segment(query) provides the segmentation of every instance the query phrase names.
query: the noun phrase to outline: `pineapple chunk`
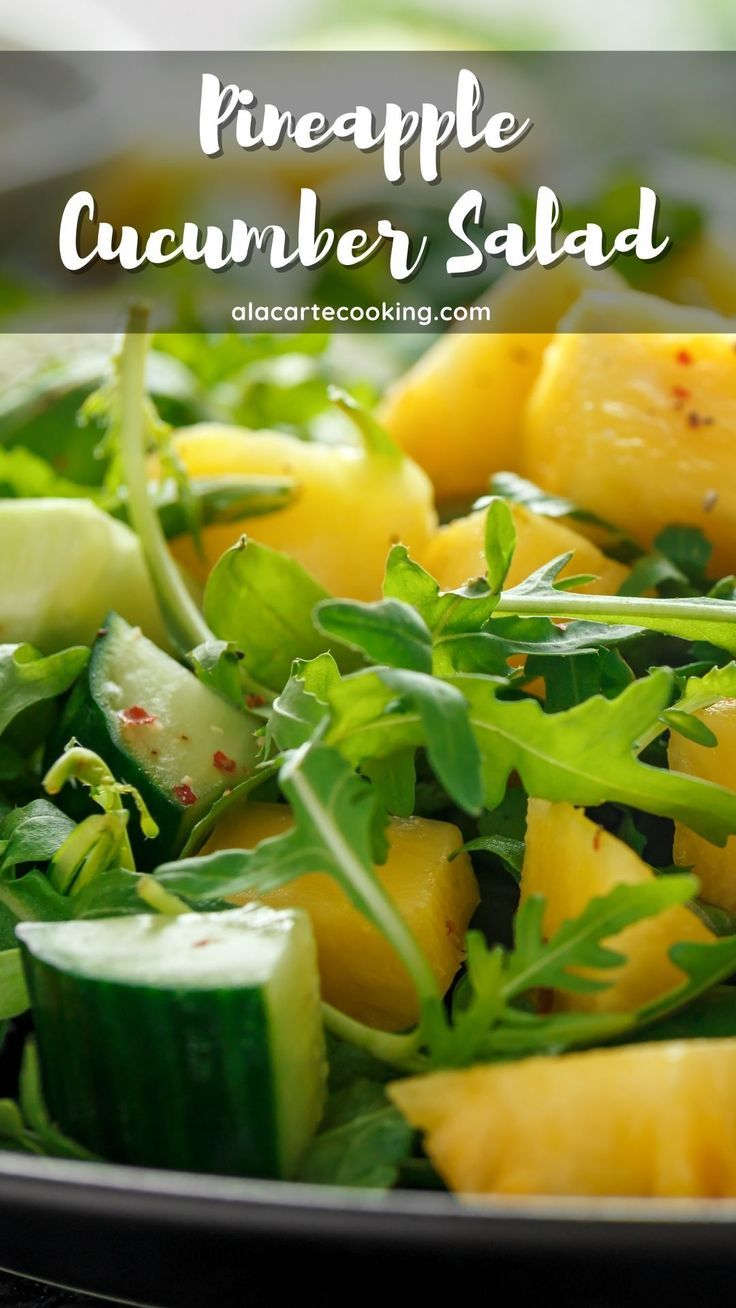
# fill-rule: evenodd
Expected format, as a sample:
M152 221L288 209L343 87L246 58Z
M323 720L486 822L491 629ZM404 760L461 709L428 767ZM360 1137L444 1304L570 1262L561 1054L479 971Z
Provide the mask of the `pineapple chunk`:
M560 554L573 551L573 558L561 572L562 577L585 573L596 574L597 580L579 589L601 594L616 594L628 574L628 569L607 557L590 541L559 521L536 514L520 504L511 506L517 537L516 548L506 584L512 587ZM484 542L486 510L481 509L440 528L431 539L420 560L444 590L454 589L470 579L486 573Z
M341 887L327 875L315 871L258 898L274 907L302 907L310 914L317 943L323 998L353 1018L393 1032L415 1024L418 1011L414 987L399 958L379 931L350 903ZM427 957L443 993L447 990L464 957L463 943L469 920L480 899L469 855L461 854L450 863L447 857L464 842L455 825L422 818L392 819L388 828L389 850L388 860L375 871ZM292 825L291 809L284 805L250 803L225 815L208 841L203 852L231 848L251 848L265 838L282 833ZM238 895L233 902L242 903L256 896Z
M717 225L703 231L656 267L652 267L654 290L667 299L686 304L702 304L725 316L736 315L736 258L734 254L732 234L727 227Z
M431 347L415 366L390 389L378 414L394 440L426 470L434 484L438 501L468 500L485 491L491 473L516 468L522 412L555 324L587 285L618 287L622 282L612 270L594 272L582 263L567 261L553 270L530 267L521 278L512 270L500 279L487 298L493 321L493 332L450 332Z
M736 1039L652 1043L445 1072L392 1083L388 1093L412 1126L425 1132L425 1149L449 1188L466 1195L563 1195L720 1198L736 1196Z
M717 746L711 748L698 744L672 732L669 745L669 761L671 768L736 790L736 699L722 699L697 714L701 721L713 730L718 740ZM675 825L674 860L679 866L691 867L700 879L702 896L709 902L736 914L736 836L731 836L724 847L718 847L677 821Z
M408 458L396 460L368 453L355 446L301 441L288 435L213 424L201 424L177 433L175 448L190 476L252 475L293 477L298 485L295 500L282 510L236 523L212 524L201 531L206 561L201 560L189 535L172 542L175 556L197 579L204 581L214 561L244 533L297 559L330 593L365 600L380 596L387 555L393 543L401 541L414 552L423 549L437 523L431 485L425 474Z
M630 847L588 819L583 812L567 804L531 799L528 808L526 847L521 884L521 902L537 893L546 896L544 924L545 935L551 936L564 922L580 914L590 900L606 894L619 884L641 884L655 875ZM713 934L687 906L675 906L652 918L628 927L605 943L628 959L615 969L585 969L585 974L611 983L606 989L590 994L559 993L554 1000L557 1008L591 1011L632 1011L683 981L683 973L669 958L669 948L680 941L709 942Z
M522 472L553 493L562 493L629 531L645 547L670 523L699 525L714 546L712 569L719 575L736 569L736 481L732 474L736 419L734 337L675 328L679 317L684 322L694 311L663 305L661 331L657 332L650 306L664 303L642 296L647 301L648 335L624 331L614 334L586 329L583 301L568 319L569 334L559 334L546 353L544 363L529 401L521 455Z

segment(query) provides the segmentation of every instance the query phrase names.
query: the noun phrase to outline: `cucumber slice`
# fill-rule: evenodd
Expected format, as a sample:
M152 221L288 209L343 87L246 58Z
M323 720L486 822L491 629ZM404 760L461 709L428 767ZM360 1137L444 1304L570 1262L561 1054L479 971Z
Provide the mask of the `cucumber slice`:
M168 644L157 600L149 579L138 538L127 526L113 519L85 499L0 500L0 554L3 564L0 592L0 636L4 642L29 642L47 654L73 644L91 644L106 613L113 607L162 645Z
M238 1175L285 1177L294 1175L305 1147L318 1125L323 1105L326 1064L315 944L308 916L299 910L275 911L259 904L241 910L166 917L147 916L58 923L26 923L18 928L42 1066L44 1090L50 1114L62 1130L111 1161Z
M55 758L71 736L104 758L116 778L138 787L161 831L154 842L138 838L138 823L131 823L131 838L142 866L150 866L179 852L191 828L225 789L233 787L251 773L260 747L254 732L259 720L220 697L118 615L111 614L95 644L85 673L76 686L51 746ZM69 789L60 796L73 816L79 816L79 796Z

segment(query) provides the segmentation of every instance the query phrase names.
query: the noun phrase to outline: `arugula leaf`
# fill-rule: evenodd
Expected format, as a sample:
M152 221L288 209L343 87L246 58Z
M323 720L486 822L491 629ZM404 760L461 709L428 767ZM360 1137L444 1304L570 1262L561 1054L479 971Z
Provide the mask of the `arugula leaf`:
M287 682L294 659L311 659L328 649L331 643L315 626L312 616L315 604L329 598L325 589L295 560L261 543L242 537L238 543L223 553L210 574L204 594L204 613L207 622L217 638L233 643L242 651L245 669L254 682L273 691L279 691Z
M429 573L411 558L405 546L396 544L389 554L383 588L384 596L402 601L414 607L429 628L435 639L442 634L478 631L491 615L498 601L498 594L490 588L486 577L480 577L454 590L443 592Z
M374 871L374 863L385 859L387 847L384 831L385 820L369 782L360 779L337 751L315 743L289 754L280 772L280 785L294 812L295 826L282 835L262 841L254 850L221 851L160 866L155 879L167 889L194 900L205 898L226 898L244 890L264 893L308 872L321 871L333 876L355 906L382 932L401 958L414 981L421 1001L436 1015L441 1009L434 973Z
M494 593L500 592L512 562L516 546L516 531L511 511L503 498L491 497L487 502L487 511L485 521L484 548L487 567L486 576L488 587Z
M241 675L241 663L244 656L233 642L211 639L199 645L188 654L188 659L197 678L221 696L242 708L244 699Z
M710 943L682 942L675 945L669 951L671 960L685 975L685 980L670 991L647 1004L637 1015L637 1027L644 1027L677 1010L736 972L736 936L728 936Z
M659 736L665 726L672 726L682 734L690 734L690 738L697 739L698 743L709 744L715 743L715 738L706 726L691 716L703 709L709 707L720 699L736 697L736 663L732 662L722 667L713 667L703 675L686 677L683 686L681 675L675 674L677 684L682 687L682 694L669 709L661 714L659 719L642 737L641 748L650 743ZM698 727L705 727L705 733L698 734ZM685 722L686 715L692 717L689 724Z
M211 806L206 814L194 825L183 848L181 858L188 857L196 853L222 818L226 812L244 802L255 790L274 782L280 764L276 760L260 763L253 773L231 789L225 791ZM277 798L275 794L268 798Z
M281 750L297 748L316 734L329 713L327 696L331 688L340 681L339 669L329 652L310 660L296 660L293 666L292 674L281 693L274 701L269 719L267 738Z
M361 773L369 779L373 785L380 803L390 814L401 817L410 817L414 814L416 785L415 750L411 748L398 751L386 758L369 760L362 765Z
M495 834L479 837L467 842L449 856L452 861L459 853L479 851L490 853L498 857L517 882L520 881L523 865L525 850L525 845L523 841Z
M609 624L620 622L668 634L689 641L705 641L736 655L736 603L732 600L699 597L695 598L652 599L644 597L612 596L562 593L553 580L572 555L563 555L535 573L519 585L501 594L496 612L523 615L537 614L559 619L585 618L592 622Z
M492 493L514 503L521 504L535 514L555 519L564 518L605 529L616 536L631 542L632 546L638 551L638 546L615 525L591 511L584 509L568 498L546 492L532 482L508 471L502 471L493 475L491 482ZM474 504L474 508L484 508L489 501L489 496L484 496Z
M43 798L11 811L0 823L0 875L4 876L14 871L17 866L29 863L46 863L52 859L75 828L75 824L53 804Z
M318 629L368 656L372 662L427 673L432 671L432 638L428 627L414 607L395 599L390 598L370 603L347 600L324 600L315 605L314 616Z
M0 644L0 733L4 731L17 715L30 706L44 700L54 698L68 690L77 679L89 660L90 652L86 647L72 647L46 657L29 644Z
M44 921L67 920L74 915L69 899L54 888L46 875L38 871L32 871L16 880L0 881L0 902L16 921Z
M515 949L505 969L503 992L506 1002L537 987L587 994L606 988L607 981L578 973L577 968L613 968L625 961L625 956L600 942L620 933L624 928L689 900L697 893L699 883L694 876L683 874L656 878L637 886L621 884L605 895L591 899L578 916L563 923L548 941L541 932L546 900L541 896L533 896L523 903L517 915L515 929Z
M172 449L167 432L147 395L145 374L148 345L148 309L135 303L129 310L127 331L120 350L114 361L114 375L110 382L86 401L83 413L103 413L108 428L100 451L113 455L111 466L113 484L122 477L126 484L129 520L138 535L152 583L173 644L185 652L207 641L211 634L169 551L159 517L150 496L147 469L148 443L156 446L163 468L175 479L183 505L188 512L192 534L198 539L199 520L184 468Z
M397 1183L401 1166L410 1154L414 1139L414 1132L402 1115L390 1104L383 1086L375 1081L358 1078L350 1085L332 1095L328 1103L323 1127L308 1147L301 1163L299 1178L303 1182L388 1189Z
M369 410L357 401L355 397L345 390L331 384L327 392L329 400L351 421L360 435L363 446L367 454L383 459L391 463L400 463L405 457L403 452Z
M614 701L598 695L560 714L545 714L536 700L504 701L497 698L498 685L487 678L457 677L452 680L470 704L470 719L482 756L486 806L493 807L503 796L509 775L516 770L530 796L594 807L606 801L620 802L665 817L676 818L715 843L722 843L736 830L736 793L720 786L643 763L634 754L639 742L669 703L674 678L668 670L662 669L626 688Z
M629 1041L642 1042L680 1040L684 1039L723 1038L736 1036L736 987L724 985L717 985L685 1006L644 1027L641 1031L634 1031L628 1037Z
M353 674L334 686L328 697L332 713L332 723L324 739L338 746L357 767L369 759L387 757L398 750L424 745L433 771L452 799L469 813L478 812L482 806L483 794L479 749L468 721L468 706L462 693L455 687L437 678L405 670L381 667L362 673Z

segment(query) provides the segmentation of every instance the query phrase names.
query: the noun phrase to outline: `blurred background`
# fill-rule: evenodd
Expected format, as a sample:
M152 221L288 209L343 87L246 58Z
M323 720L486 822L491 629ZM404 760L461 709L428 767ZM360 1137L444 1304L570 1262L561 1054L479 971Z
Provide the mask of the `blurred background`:
M174 4L168 0L35 0L0 0L0 43L29 44L51 49L157 48L164 49L286 48L302 45L319 45L325 48L465 48L488 45L503 48L592 49L732 49L736 43L736 4L728 0L619 0L609 6L590 0L557 0L553 7L547 0L458 0L450 7L442 0L373 0L367 7L350 0L273 0L261 5L242 0L219 0L204 6Z
M321 49L326 50L736 50L736 0L618 0L614 6L583 0L459 0L373 0L366 6L351 0L215 0L204 7L165 0L0 0L0 48L56 51ZM421 336L305 338L232 338L203 349L193 338L161 337L152 388L166 417L175 422L211 416L306 434L323 421L328 383L337 379L369 402L432 341L430 333ZM0 264L0 445L11 445L32 414L40 426L36 451L44 459L61 411L70 425L82 400L99 383L113 339L107 334L39 333L23 315L46 295L46 286L4 275ZM736 315L736 160L732 114L718 115L714 139L691 142L667 219L681 246L681 256L651 270L650 283L636 286L672 300ZM65 148L40 149L48 119L36 126L29 111L28 132L37 132L34 145L19 131L18 98L0 83L0 194L16 197L0 250L24 227L42 177L30 175L42 171L73 174L78 162L88 169L82 133L55 123ZM636 172L617 166L594 193L582 194L582 211L619 225L622 188L636 184ZM523 214L535 176L514 176L507 167L485 177L499 211ZM100 185L111 178L120 193L129 196L128 175L112 151L110 160L100 159ZM159 190L160 160L154 159L145 199ZM691 85L683 97L676 91L685 112L699 100ZM372 283L363 287L366 299L377 299L386 288ZM327 288L336 300L349 298L338 285ZM192 315L202 307L196 297L189 296ZM178 183L186 199L187 178L183 174ZM77 470L84 481L92 474L87 467ZM226 209L233 210L232 193L226 192ZM353 187L345 216L352 218ZM14 493L30 493L24 481ZM295 395L298 399L299 421L294 418Z

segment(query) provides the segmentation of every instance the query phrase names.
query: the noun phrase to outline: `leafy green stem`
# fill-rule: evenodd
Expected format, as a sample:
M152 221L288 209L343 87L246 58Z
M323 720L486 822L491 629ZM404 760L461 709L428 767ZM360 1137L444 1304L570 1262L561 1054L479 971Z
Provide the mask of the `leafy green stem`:
M413 1072L425 1070L429 1063L419 1053L422 1042L420 1027L407 1034L395 1034L372 1028L348 1016L324 1001L322 1007L324 1025L333 1035L363 1050L379 1060L406 1071Z
M153 584L174 643L183 653L210 639L211 633L189 592L168 549L157 511L149 495L146 465L145 362L149 339L146 331L148 311L138 304L130 309L128 325L118 360L119 394L119 433L122 470L127 487L130 520L140 539Z
M497 615L505 613L519 616L538 615L558 619L584 618L592 622L609 624L613 621L646 628L690 640L706 640L736 654L736 605L733 601L708 598L681 598L671 599L630 596L605 596L572 593L544 585L534 587L523 585L501 593L495 611Z
M307 772L297 764L285 768L284 773L293 792L310 815L313 824L335 863L340 866L353 891L360 899L368 916L377 924L402 961L413 982L423 1007L435 1012L441 1008L441 998L432 968L411 932L377 878L367 870L336 822L327 814L318 795L313 791Z

